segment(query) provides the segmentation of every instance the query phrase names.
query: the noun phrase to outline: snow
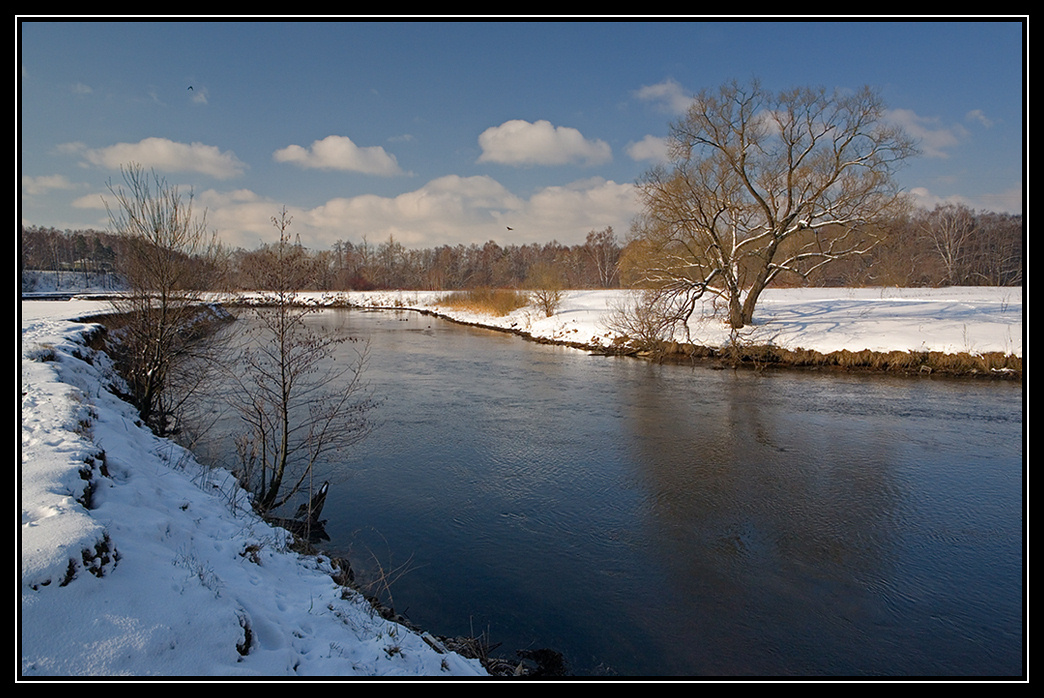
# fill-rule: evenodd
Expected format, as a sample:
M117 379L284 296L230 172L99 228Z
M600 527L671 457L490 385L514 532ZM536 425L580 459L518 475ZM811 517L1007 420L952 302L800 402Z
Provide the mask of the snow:
M954 287L937 289L845 288L768 289L761 297L753 326L741 330L741 341L751 344L772 344L785 349L808 349L827 353L843 349L881 351L937 351L949 354L999 352L1021 356L1023 339L1023 289L1019 287ZM560 308L551 318L531 306L498 318L462 311L438 304L443 292L353 292L346 295L350 302L363 306L416 308L431 311L459 321L522 332L537 338L607 347L613 344L611 316L630 301L626 291L566 291ZM730 330L714 313L709 300L688 323L692 343L719 348L730 342ZM330 302L331 294L310 294L316 302Z
M293 553L286 533L261 521L247 506L245 496L227 472L202 468L189 452L139 426L134 410L107 390L111 378L106 359L83 346L82 335L90 326L68 320L104 308L99 302L27 301L22 306L20 381L21 407L21 543L20 676L212 676L251 677L296 676L466 677L486 674L478 661L435 650L421 635L376 614L365 600L335 583L330 559ZM244 655L236 647L246 645L249 627L249 651Z
M63 676L289 676L472 677L486 674L478 661L432 647L423 634L383 619L361 598L333 581L334 565L327 557L294 553L287 534L256 517L229 472L202 467L189 452L141 427L132 408L109 391L114 378L107 357L88 348L83 337L93 326L76 320L109 309L106 301L73 299L68 301L22 300L20 358L21 443L21 541L20 676ZM1023 296L1021 288L959 288L943 289L808 289L767 291L745 340L827 352L842 349L1023 353ZM572 291L550 319L531 307L497 318L441 307L437 292L398 291L339 294L302 294L318 305L344 299L365 306L414 308L473 323L524 332L545 339L609 346L614 338L606 319L628 298L625 291ZM694 341L713 346L728 342L729 332L717 319L698 318L689 326Z

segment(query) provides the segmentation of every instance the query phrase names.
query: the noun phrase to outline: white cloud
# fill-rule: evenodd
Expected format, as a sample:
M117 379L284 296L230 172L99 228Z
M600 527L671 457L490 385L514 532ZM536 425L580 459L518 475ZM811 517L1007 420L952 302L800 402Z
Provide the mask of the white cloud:
M216 208L239 204L257 202L262 199L255 193L247 189L241 189L225 192L220 192L213 189L209 189L200 193L197 198L202 205L207 208Z
M587 164L601 164L611 160L611 148L604 141L587 139L576 129L569 127L556 127L546 120L540 120L533 123L522 120L512 120L485 130L478 138L483 152L477 161L514 165L562 165L574 163Z
M364 147L356 146L349 137L332 135L320 140L315 140L308 149L298 145L291 145L276 151L272 157L278 162L291 163L303 168L316 169L350 171L387 176L401 174L396 158L378 146Z
M232 247L241 247L245 249L256 249L261 243L271 243L277 241L278 233L272 224L272 218L277 215L282 207L280 203L265 200L255 195L249 196L231 196L217 192L210 191L201 196L200 202L205 203L208 227L213 230L224 243ZM298 232L297 220L301 215L301 210L287 206L288 213L293 217L292 233Z
M915 206L926 209L931 209L939 205L958 204L966 206L974 210L983 210L1013 214L1019 214L1023 212L1023 189L1019 184L1007 190L997 193L982 193L973 197L961 195L952 195L942 196L935 194L925 187L915 187L910 189L910 194Z
M994 126L992 120L987 117L983 111L978 108L967 113L965 117L967 120L976 122L987 128Z
M581 244L588 232L611 226L619 233L626 232L638 210L635 186L629 183L622 184L600 178L593 178L564 186L548 187L537 192L529 199L519 226L534 242L546 242L554 239L564 244Z
M114 170L133 162L147 169L169 172L195 172L221 179L231 178L242 173L246 166L230 151L221 152L217 147L196 142L189 144L175 142L164 138L150 137L136 143L120 143L99 149L89 149L78 143L70 143L59 146L60 151L78 154L90 164Z
M684 114L693 101L693 95L673 79L667 79L660 83L641 87L633 93L640 100L654 103L667 112L674 114Z
M923 117L908 109L894 109L887 112L886 119L903 127L906 132L917 140L918 146L926 157L935 158L949 158L948 150L958 145L968 134L967 130L962 126L958 124L948 127L941 125L939 119L932 117Z
M21 176L21 194L24 196L33 196L47 193L54 190L68 190L73 189L77 186L72 183L63 175L46 175L37 177Z
M627 154L635 161L665 162L667 159L667 143L666 139L650 135L646 135L641 141L635 142L628 145L626 149Z
M74 208L88 210L105 210L105 199L103 195L96 193L92 193L76 198L69 204Z
M339 240L381 242L391 237L407 247L423 248L461 244L481 244L491 239L503 244L545 243L555 239L563 244L582 244L588 232L611 226L617 231L626 231L637 209L633 186L595 178L560 187L546 187L527 200L515 195L491 177L450 175L434 179L418 189L387 197L370 194L336 198L310 209L287 207L293 219L292 230L308 248L327 249ZM273 241L276 234L271 219L282 205L242 191L229 195L207 190L199 198L208 210L208 221L227 244L252 249L260 243Z
M450 175L430 181L421 188L391 197L371 195L334 199L307 212L301 221L314 231L315 237L326 246L339 239L350 237L359 240L364 234L371 242L384 240L391 236L406 246L433 246L489 238L501 230L496 224L499 215L520 208L524 203L493 179L485 176L465 177Z

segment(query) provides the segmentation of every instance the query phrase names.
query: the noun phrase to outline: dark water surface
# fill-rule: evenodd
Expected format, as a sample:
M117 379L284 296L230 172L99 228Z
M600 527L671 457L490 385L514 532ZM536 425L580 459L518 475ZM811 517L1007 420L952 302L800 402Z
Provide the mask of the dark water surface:
M332 553L348 554L362 581L390 571L392 604L416 624L442 636L487 633L505 657L518 649L553 648L563 653L573 674L607 676L1015 676L1023 672L1023 386L1009 383L788 372L755 372L659 365L531 343L509 335L455 325L418 314L329 310L310 321L370 340L366 377L381 402L374 434L332 469L332 489L324 510Z

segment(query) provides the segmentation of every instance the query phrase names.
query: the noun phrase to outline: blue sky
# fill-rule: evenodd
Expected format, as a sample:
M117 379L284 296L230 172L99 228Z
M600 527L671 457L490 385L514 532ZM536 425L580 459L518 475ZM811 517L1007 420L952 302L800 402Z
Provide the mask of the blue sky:
M308 248L325 249L338 240L379 243L392 237L410 248L475 243L583 242L587 232L611 226L623 238L635 211L634 181L655 162L658 144L693 92L756 76L771 89L803 85L847 89L869 84L879 89L895 118L920 140L923 154L901 171L900 183L924 205L953 201L991 210L1022 212L1024 181L1024 25L1018 21L925 20L908 22L728 21L724 20L569 22L420 21L408 23L355 20L324 21L134 22L101 19L67 22L22 17L20 24L20 218L25 225L105 229L107 183L121 183L120 163L138 162L188 193L226 244L253 249L277 234L270 220L284 205L294 218L291 228Z

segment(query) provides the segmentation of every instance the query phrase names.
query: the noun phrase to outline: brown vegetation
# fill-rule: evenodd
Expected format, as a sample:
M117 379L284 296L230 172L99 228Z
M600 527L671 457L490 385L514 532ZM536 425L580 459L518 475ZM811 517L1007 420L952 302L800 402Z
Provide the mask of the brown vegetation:
M511 289L476 288L462 291L456 291L447 295L440 299L439 304L447 307L495 316L504 316L529 304L529 298L526 293Z
M826 353L805 349L791 350L769 345L736 346L719 349L684 344L670 343L642 352L648 357L665 362L710 362L719 367L763 369L780 368L882 372L911 375L937 375L1022 380L1023 357L1001 352L988 352L981 354L960 353L952 354L935 351L900 351L842 350Z

